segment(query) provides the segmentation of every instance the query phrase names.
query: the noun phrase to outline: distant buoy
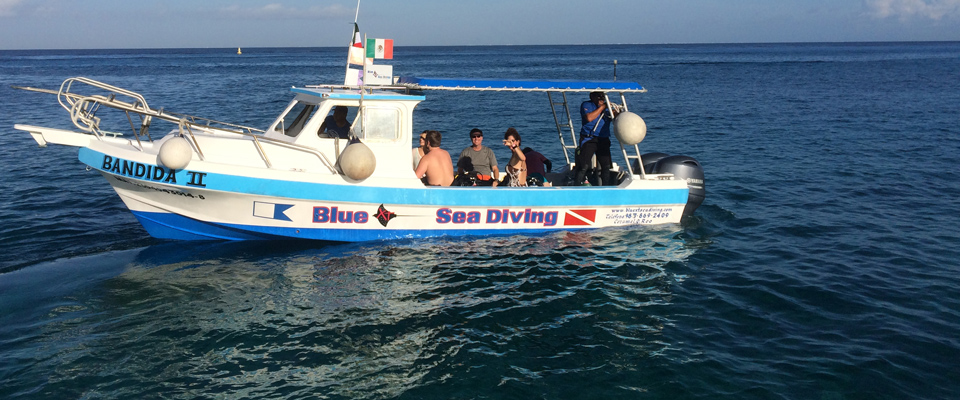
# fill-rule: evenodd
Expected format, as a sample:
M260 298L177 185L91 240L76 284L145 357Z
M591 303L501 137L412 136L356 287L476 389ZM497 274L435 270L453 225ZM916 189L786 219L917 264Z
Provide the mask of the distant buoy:
M354 180L361 181L371 176L376 168L376 161L374 153L364 144L354 137L341 154L338 161L341 169L345 175Z
M631 112L622 112L614 119L612 124L616 137L622 144L631 146L641 142L645 137L647 129L644 120L636 114Z
M174 137L164 142L159 151L159 161L164 166L176 170L184 169L189 163L192 158L193 149L188 140L182 137Z
M238 55L242 54L241 50L242 49L238 47L237 52Z

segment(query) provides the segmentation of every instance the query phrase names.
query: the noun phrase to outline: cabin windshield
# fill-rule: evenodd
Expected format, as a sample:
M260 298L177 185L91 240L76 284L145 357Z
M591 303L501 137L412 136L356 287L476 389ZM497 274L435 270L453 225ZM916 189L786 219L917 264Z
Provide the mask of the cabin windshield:
M317 109L317 105L313 104L296 101L294 105L288 109L287 113L282 116L280 122L273 130L291 137L297 137L307 122Z
M366 140L386 142L394 142L400 139L401 133L401 112L398 108L381 105L365 106L363 113L359 112L359 107L355 105L334 105L328 109L325 116L317 111L321 109L317 104L296 100L289 107L273 128L273 131L290 137L298 137L308 126L321 138L347 138L353 136Z

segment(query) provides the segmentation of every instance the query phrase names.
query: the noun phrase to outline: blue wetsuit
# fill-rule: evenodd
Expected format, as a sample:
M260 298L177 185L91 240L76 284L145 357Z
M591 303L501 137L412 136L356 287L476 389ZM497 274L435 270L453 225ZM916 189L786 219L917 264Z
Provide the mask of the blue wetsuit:
M580 132L580 139L579 148L576 159L576 169L584 171L590 167L592 157L596 154L597 162L603 171L609 171L612 167L612 157L610 151L611 142L610 139L610 118L606 109L601 116L592 121L587 120L587 115L594 111L599 107L591 101L584 101L580 107L580 111L582 126Z
M609 120L610 118L606 110L604 112L601 116L593 121L588 121L587 116L588 114L597 110L598 106L591 101L586 101L581 104L580 108L581 122L582 126L580 131L581 139L580 138L581 143L592 136L603 137L609 138L610 134ZM599 124L596 128L594 127Z

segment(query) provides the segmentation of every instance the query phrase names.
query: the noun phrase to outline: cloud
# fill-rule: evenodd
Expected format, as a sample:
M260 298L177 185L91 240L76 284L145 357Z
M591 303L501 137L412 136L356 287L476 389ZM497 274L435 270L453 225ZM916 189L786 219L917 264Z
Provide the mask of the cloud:
M934 20L939 20L945 18L955 18L960 17L960 0L866 0L867 13L876 18L882 19L892 17L897 17L903 20L914 17L924 18Z
M331 18L338 19L354 15L354 10L348 9L340 5L320 6L316 6L305 8L288 7L278 3L273 3L258 7L242 7L235 5L218 9L219 16L232 19L254 19L258 20L271 19L327 19Z
M0 0L0 17L8 17L16 15L16 10L21 2L21 0Z

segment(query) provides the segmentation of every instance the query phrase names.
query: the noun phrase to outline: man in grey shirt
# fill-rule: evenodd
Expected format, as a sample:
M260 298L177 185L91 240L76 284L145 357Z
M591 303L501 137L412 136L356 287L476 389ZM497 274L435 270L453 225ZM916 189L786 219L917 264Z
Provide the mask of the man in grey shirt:
M479 129L475 128L470 131L471 145L465 148L460 154L457 165L458 169L458 175L462 175L467 172L474 171L478 174L479 185L497 187L499 179L499 172L495 155L493 151L488 147L482 145L483 137L483 132Z

